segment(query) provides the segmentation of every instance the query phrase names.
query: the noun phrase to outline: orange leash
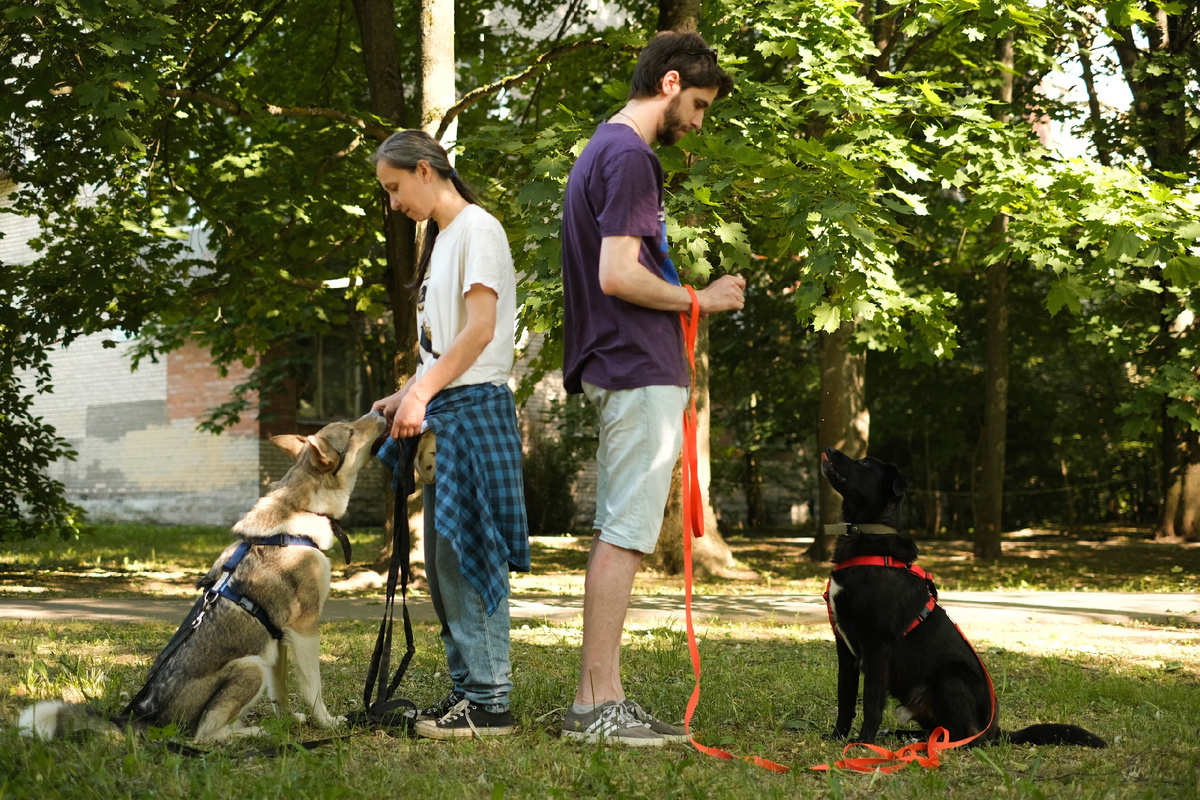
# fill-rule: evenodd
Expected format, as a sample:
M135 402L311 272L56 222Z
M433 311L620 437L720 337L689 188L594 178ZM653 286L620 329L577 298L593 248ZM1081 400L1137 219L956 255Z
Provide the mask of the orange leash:
M681 312L680 316L685 338L685 348L693 377L688 408L684 414L684 434L682 476L683 554L685 578L685 614L688 643L696 683L687 705L684 722L690 743L699 751L714 758L735 759L734 755L726 751L700 744L691 735L690 722L699 701L701 666L692 617L692 595L693 575L691 538L700 538L704 533L703 502L698 473L697 440L697 422L695 400L695 347L699 318L699 302L695 291L690 287L686 287L691 297L691 314ZM745 756L741 759L763 768L777 772L788 772L789 768L758 756Z

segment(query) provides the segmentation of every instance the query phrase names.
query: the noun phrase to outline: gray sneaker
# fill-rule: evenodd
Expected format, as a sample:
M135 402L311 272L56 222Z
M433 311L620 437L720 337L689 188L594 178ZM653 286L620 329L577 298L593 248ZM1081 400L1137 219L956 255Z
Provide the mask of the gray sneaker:
M671 742L685 743L689 741L690 737L685 728L666 723L656 718L643 709L638 703L627 698L620 702L633 717L647 726L666 741Z
M646 723L639 720L627 709L623 702L610 701L601 704L591 711L576 714L569 706L564 717L562 737L591 742L601 741L639 747L658 747L665 744L666 739L652 730Z

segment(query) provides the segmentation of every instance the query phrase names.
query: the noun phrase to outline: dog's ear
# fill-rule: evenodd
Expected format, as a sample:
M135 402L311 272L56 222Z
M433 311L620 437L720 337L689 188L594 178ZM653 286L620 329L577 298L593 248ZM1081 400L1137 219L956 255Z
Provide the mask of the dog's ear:
M279 435L271 437L271 442L290 456L293 460L297 459L304 448L308 443L306 437L289 433L288 435Z
M326 471L334 471L341 465L342 455L324 436L317 434L306 437L308 442L314 448L314 459L319 467Z
M892 486L894 496L898 497L904 494L907 489L907 480L906 476L896 470Z

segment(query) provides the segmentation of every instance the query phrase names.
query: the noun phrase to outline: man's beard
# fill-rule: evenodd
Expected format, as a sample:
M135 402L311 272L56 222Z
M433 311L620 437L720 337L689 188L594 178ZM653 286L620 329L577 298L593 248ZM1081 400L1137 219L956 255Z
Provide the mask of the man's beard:
M657 131L656 138L661 144L669 146L674 144L685 135L682 117L679 111L680 107L681 95L676 95L670 102L665 110L663 122Z

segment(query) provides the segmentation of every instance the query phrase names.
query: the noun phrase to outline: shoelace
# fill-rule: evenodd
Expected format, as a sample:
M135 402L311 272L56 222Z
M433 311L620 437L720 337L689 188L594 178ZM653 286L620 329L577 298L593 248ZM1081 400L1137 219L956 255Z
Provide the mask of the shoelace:
M656 720L637 703L634 701L626 699L620 703L633 718L648 725Z
M466 697L452 688L438 703L426 710L426 713L433 712L430 716L436 715L439 719L455 707L459 703ZM440 714L435 713L444 708L446 710Z
M614 709L614 713L618 727L644 727L649 728L649 725L638 717L628 706L621 702L618 702L610 708Z
M466 721L473 734L477 734L477 729L470 715L471 706L471 702L464 698L454 705L438 722L439 725L451 723L460 716L465 716Z

